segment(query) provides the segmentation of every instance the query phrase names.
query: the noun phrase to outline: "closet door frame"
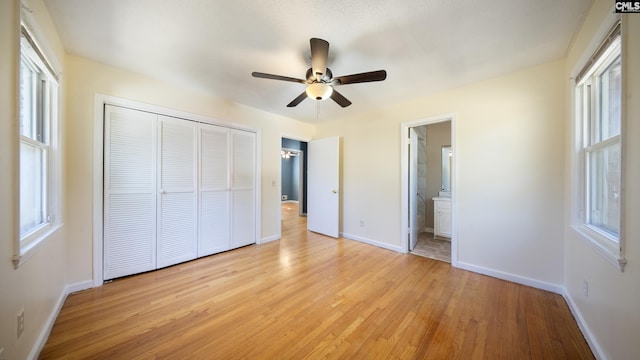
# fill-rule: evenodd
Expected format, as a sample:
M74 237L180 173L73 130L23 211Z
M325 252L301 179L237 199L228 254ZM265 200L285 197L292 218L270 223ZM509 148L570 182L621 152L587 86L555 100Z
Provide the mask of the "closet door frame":
M74 285L72 291L76 291L88 288L100 286L104 283L103 262L103 235L104 203L103 199L104 185L103 181L104 171L104 105L111 105L155 113L161 115L180 118L197 122L221 126L255 133L255 169L254 188L255 244L264 242L260 235L261 229L261 129L177 110L161 106L148 104L103 94L96 94L94 98L94 124L93 142L94 146L93 157L93 281L87 281Z

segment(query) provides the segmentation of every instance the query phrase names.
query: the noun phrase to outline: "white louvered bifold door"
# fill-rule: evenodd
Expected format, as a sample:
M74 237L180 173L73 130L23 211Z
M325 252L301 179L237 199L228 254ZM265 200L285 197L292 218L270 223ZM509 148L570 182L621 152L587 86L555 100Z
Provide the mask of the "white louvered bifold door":
M256 241L256 210L255 191L256 137L255 133L237 130L231 130L232 144L232 245L232 249L257 242Z
M197 257L197 209L196 186L196 123L164 116L159 116L159 173L157 263L158 268L164 267L193 259Z
M231 246L230 239L230 205L229 168L230 164L229 157L229 129L218 126L201 124L199 128L200 156L199 208L198 258L219 252L229 250Z
M108 105L105 108L104 151L104 276L105 280L156 269L156 148L156 123L157 115Z

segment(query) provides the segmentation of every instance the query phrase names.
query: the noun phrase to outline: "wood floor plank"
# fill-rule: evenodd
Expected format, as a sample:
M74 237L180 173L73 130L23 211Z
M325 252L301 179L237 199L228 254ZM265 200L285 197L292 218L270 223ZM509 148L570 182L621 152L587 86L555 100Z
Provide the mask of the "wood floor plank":
M354 241L330 238L306 231L305 217L298 217L293 203L283 205L283 238L279 241L246 247L147 273L116 280L101 287L72 294L67 298L39 358L48 359L333 359L593 359L592 355L565 302L559 295L453 268L449 264L409 254L401 254Z

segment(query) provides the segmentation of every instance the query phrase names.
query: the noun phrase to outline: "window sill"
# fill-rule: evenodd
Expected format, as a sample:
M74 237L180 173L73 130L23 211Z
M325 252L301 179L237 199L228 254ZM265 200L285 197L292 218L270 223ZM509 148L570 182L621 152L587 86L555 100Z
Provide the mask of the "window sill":
M623 272L627 261L620 252L620 251L611 246L607 245L608 240L603 236L585 226L573 226L573 228L585 241L593 250L607 260L611 264L616 267L619 271Z
M20 248L20 252L19 255L14 255L13 258L14 269L17 269L29 260L38 250L41 247L62 227L62 224L58 224L52 226L27 245Z

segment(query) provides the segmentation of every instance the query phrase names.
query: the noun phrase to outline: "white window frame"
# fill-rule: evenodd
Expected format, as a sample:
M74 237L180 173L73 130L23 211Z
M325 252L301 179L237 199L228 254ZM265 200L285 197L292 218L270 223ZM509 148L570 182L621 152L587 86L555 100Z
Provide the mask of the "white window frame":
M44 157L42 170L44 179L43 186L44 222L24 233L19 229L15 240L13 257L14 267L17 268L30 258L42 244L54 234L62 226L61 211L61 156L59 146L59 121L60 117L58 73L54 69L29 27L23 22L21 26L20 53L20 65L25 60L29 66L39 72L39 78L35 81L42 81L38 96L39 103L36 116L41 116L43 124L43 133L40 140L35 139L19 134L19 146L25 144L41 150Z
M624 198L622 194L624 166L622 160L622 152L624 125L624 76L622 76L621 103L622 103L621 114L620 134L601 140L595 139L595 125L599 119L599 100L600 90L596 80L603 71L619 57L623 66L621 25L618 21L577 76L574 89L575 121L574 126L575 132L577 173L574 177L574 184L577 189L574 205L573 227L587 242L593 249L622 272L626 263L624 256L623 217L622 213ZM620 218L619 231L617 236L590 224L589 194L591 189L589 182L589 154L617 144L621 147L620 199ZM624 65L622 71L624 75Z

